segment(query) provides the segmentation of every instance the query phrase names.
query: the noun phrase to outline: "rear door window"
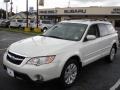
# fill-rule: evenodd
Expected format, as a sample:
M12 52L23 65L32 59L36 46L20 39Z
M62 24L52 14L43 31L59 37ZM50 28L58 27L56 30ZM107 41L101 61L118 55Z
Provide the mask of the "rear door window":
M107 26L109 34L115 33L115 31L114 27L110 24L105 25Z
M100 32L100 36L105 36L109 34L107 26L104 24L98 24Z
M115 32L114 27L110 24L98 24L100 32L100 36L105 36L111 34Z

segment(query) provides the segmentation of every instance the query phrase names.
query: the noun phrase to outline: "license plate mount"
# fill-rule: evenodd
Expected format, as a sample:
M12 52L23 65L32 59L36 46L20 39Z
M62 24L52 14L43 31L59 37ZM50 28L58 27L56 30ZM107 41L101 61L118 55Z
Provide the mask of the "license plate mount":
M12 69L8 68L7 69L7 73L12 77L14 77L14 71Z

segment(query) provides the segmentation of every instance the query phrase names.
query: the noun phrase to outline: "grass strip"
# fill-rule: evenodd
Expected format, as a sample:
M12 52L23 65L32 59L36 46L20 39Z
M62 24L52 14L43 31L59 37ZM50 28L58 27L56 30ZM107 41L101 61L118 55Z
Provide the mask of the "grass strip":
M29 32L25 32L24 29L12 28L0 28L0 31L6 31L13 32L26 34L31 35L38 35L42 34L42 32L40 33L35 32L32 30Z

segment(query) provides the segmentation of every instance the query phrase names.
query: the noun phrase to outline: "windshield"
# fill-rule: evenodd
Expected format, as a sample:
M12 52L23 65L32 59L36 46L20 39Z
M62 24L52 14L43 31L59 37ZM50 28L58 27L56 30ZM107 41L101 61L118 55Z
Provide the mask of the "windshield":
M23 22L23 20L18 20L18 22Z
M16 22L16 20L12 20L11 22Z
M56 38L69 40L76 41L80 40L82 37L82 36L84 33L87 27L87 25L85 24L69 23L58 23L58 24L54 26L44 33L43 36Z
M27 23L27 20L23 20L23 23Z
M34 23L34 20L31 20L30 23Z

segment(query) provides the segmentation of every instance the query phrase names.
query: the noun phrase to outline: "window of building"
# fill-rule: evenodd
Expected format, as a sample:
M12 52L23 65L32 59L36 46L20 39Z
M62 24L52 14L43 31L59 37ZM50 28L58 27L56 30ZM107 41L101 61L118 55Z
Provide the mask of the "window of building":
M120 20L115 20L115 27L120 27Z

